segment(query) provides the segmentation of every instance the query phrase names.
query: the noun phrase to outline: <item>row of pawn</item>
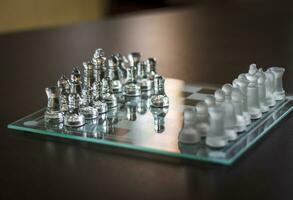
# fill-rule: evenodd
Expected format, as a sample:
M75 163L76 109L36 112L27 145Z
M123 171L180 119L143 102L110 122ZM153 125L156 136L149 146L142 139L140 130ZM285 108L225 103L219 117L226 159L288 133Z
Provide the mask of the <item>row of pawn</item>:
M83 63L83 73L82 75L78 67L74 67L68 80L63 74L57 82L57 86L49 87L45 89L48 100L47 108L45 114L45 122L50 123L64 123L65 126L76 127L83 126L86 120L96 119L101 115L116 107L123 102L123 97L137 97L141 96L143 92L147 92L151 93L150 102L150 106L158 108L169 107L169 99L165 92L165 80L163 76L157 74L156 69L156 60L153 58L149 58L145 61L141 61L141 54L137 52L130 53L127 58L118 53L106 58L103 49L97 49L94 54L92 60Z
M242 134L253 121L261 118L264 113L268 112L271 108L275 106L278 101L283 101L285 98L285 93L282 82L283 76L285 69L280 67L270 67L265 71L261 68L258 69L255 64L251 64L247 73L242 73L230 84L224 84L221 88L216 90L214 95L209 95L202 101L196 105L195 110L191 109L186 109L184 112L184 125L179 135L179 141L183 143L187 143L191 144L199 142L203 137L207 146L218 148L226 146L229 142L237 140L238 134Z

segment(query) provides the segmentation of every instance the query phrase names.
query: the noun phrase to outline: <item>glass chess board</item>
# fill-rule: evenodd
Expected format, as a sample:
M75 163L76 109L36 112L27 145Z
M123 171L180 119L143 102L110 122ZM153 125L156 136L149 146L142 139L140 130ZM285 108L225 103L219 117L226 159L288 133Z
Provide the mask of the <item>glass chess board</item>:
M239 135L237 140L229 143L226 147L217 149L208 147L204 144L204 139L200 142L196 144L183 144L178 141L178 136L183 124L183 112L186 107L194 107L200 101L204 99L206 95L213 94L218 87L206 85L186 85L183 81L174 79L166 79L165 90L170 99L170 108L156 109L150 107L148 101L148 93L143 96L144 97L127 99L127 103L111 111L95 120L87 121L86 125L78 128L71 128L61 125L63 124L55 125L46 124L44 120L44 108L21 119L8 125L9 128L33 133L59 137L88 142L107 145L134 150L174 157L202 161L216 163L226 165L230 165L242 155L275 125L293 110L292 96L287 96L286 100L282 101L278 101L275 107L271 108L269 112L265 113L261 119L253 120L252 124L248 127L246 131Z

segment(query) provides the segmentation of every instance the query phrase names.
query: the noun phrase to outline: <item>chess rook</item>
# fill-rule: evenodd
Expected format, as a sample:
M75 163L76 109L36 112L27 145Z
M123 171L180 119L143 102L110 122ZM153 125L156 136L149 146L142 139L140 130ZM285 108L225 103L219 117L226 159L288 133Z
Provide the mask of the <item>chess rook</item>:
M178 137L179 142L186 144L194 144L200 142L201 138L201 136L199 132L197 130L194 125L196 124L196 113L191 109L185 109L183 115L183 126L179 134L179 139Z
M283 88L283 75L285 71L285 69L280 67L271 67L269 70L274 73L275 81L274 80L275 84L275 89L274 94L275 100L284 100L285 98L285 92Z
M228 142L224 128L224 111L222 106L221 105L218 105L211 107L208 109L210 120L210 125L209 130L207 134L205 142L207 146L218 148L226 146Z
M274 97L275 86L274 83L274 74L271 70L267 70L265 71L266 79L265 83L266 91L266 101L269 106L270 107L271 107L275 106L276 102L275 98Z
M45 122L48 123L56 124L64 122L63 121L63 115L60 109L59 99L60 91L58 87L50 87L45 89L46 94L48 99L47 107L44 118L45 118Z

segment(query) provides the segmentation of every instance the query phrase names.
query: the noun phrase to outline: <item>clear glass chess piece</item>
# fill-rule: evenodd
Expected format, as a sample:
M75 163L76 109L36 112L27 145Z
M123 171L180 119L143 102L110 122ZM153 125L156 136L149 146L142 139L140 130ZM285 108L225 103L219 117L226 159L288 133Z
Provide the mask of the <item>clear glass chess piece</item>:
M99 48L98 50L97 48L93 56L92 61L94 65L95 63L95 65L100 77L98 78L100 79L96 79L96 81L100 80L106 77L107 72L107 68L105 66L106 59L105 54L103 49Z
M148 100L151 95L151 92L149 91L143 91L141 94L141 96L140 101L139 101L137 110L140 115L142 115L146 114L149 106L149 102Z
M85 118L83 114L81 114L79 109L80 109L81 98L77 91L76 84L72 84L72 82L70 86L69 103L69 108L64 117L64 124L65 126L74 127L79 127L84 125L85 123Z
M114 93L113 93L111 82L111 80L108 76L106 79L102 79L102 86L103 90L102 93L102 97L105 102L107 105L108 109L110 109L118 106L118 102L116 97Z
M74 85L74 87L76 91L77 94L81 96L82 90L81 72L80 71L78 67L74 67L71 73L70 78L70 85Z
M166 95L165 90L165 80L162 75L158 75L155 77L154 84L154 90L155 90L153 95L151 96L150 101L150 106L157 107L168 107L169 105L169 97Z
M117 61L118 61L117 64L117 69L118 67L120 82L121 80L122 84L124 84L127 76L126 64L124 59L122 55L119 53L118 53L114 55ZM127 61L128 63L128 60Z
M146 66L145 62L140 62L139 64L138 62L138 67L139 71L140 71L138 75L139 77L139 81L138 81L142 91L148 91L152 89L153 87L153 81L148 78L146 70Z
M57 87L59 88L60 92L60 99L59 97L60 103L60 109L63 113L67 111L68 109L68 98L70 85L69 84L69 80L63 75L62 75L57 82Z
M108 68L109 66L108 73L108 78L109 76L111 80L110 85L111 89L112 88L113 93L118 93L122 92L122 84L120 80L118 65L119 60L117 60L117 57L113 56L112 57L108 59Z
M108 107L105 101L104 102L102 95L103 97L102 90L103 90L102 87L102 81L97 81L99 82L94 82L93 85L93 103L94 107L98 110L99 115L107 112L108 111Z
M134 74L134 68L133 66L129 66L131 67L127 68L127 80L124 86L123 94L126 96L140 96L141 94L141 89L136 80Z
M96 81L95 66L92 62L83 62L83 87L90 88L92 88L93 83Z
M155 58L148 58L145 62L145 68L146 74L149 80L152 82L154 81L156 74L157 76L156 67L156 63L157 63Z
M156 133L163 133L165 129L165 118L169 110L169 108L167 107L160 108L156 107L150 107L150 110L153 115L154 119L154 129Z
M133 52L128 54L129 65L135 68L136 68L138 64L140 61L141 57L141 53L137 52ZM136 72L136 69L135 70Z
M98 110L93 104L93 100L92 89L90 87L84 86L83 90L82 91L82 102L80 106L80 113L84 115L85 119L94 119L98 117Z
M125 102L126 116L127 120L132 121L136 121L137 117L138 105L139 105L141 100L140 97L127 97L125 98Z
M63 115L61 110L60 109L60 105L59 101L60 91L58 87L49 87L45 89L45 91L48 99L47 108L44 117L46 123L56 124L64 122L63 121Z

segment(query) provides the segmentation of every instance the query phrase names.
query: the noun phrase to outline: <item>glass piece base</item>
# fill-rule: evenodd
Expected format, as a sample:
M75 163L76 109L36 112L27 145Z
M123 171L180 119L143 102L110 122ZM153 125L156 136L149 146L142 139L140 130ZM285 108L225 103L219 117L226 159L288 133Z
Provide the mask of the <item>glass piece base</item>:
M253 120L244 132L239 133L237 139L228 143L225 147L219 148L213 148L206 146L204 136L198 144L183 144L178 141L178 137L183 125L183 110L188 107L194 108L197 102L201 101L208 95L213 93L218 87L206 85L186 85L182 80L166 79L165 89L170 101L170 106L161 110L155 109L151 107L147 98L140 98L130 99L129 103L125 103L115 108L93 120L86 120L85 126L77 127L68 127L61 124L54 124L46 123L44 118L45 108L38 111L8 125L8 128L35 133L101 144L124 148L146 152L168 156L189 159L228 165L232 164L237 159L254 144L274 126L293 110L293 96L287 96L285 100L277 101L275 106L271 108L268 112L264 113L260 119Z

